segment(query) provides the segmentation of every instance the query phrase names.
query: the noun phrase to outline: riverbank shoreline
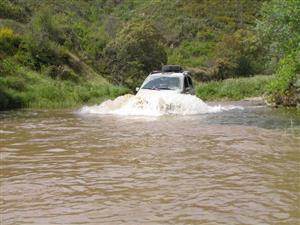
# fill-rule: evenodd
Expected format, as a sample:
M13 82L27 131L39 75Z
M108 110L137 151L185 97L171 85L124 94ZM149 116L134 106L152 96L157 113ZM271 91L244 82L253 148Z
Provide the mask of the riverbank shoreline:
M270 75L254 75L256 76L248 77L233 78L217 81L213 81L201 83L196 83L196 93L198 97L205 101L216 101L223 100L227 101L248 99L259 98L265 95L268 91L268 87L274 78L274 76Z
M203 101L207 104L211 106L216 106L220 105L225 106L235 105L244 107L248 107L263 106L273 108L278 108L278 106L276 107L269 104L267 102L262 96L257 96L259 97L252 97L246 98L239 100L228 100L222 99L224 100L219 100ZM95 98L92 102L84 103L85 104L79 103L71 106L65 105L61 105L57 107L53 107L53 105L47 107L44 105L37 107L24 107L9 109L4 110L0 110L0 113L3 112L18 110L50 110L48 109L55 110L64 110L66 109L75 110L82 107L87 106L99 105L108 100L113 100L117 97L110 98L109 96L104 97L99 99L99 103Z
M255 97L251 98L247 98L240 100L223 100L207 101L203 101L210 106L220 106L218 105L227 106L232 106L232 105L244 107L267 107L274 108L266 103L266 101L262 98L264 97ZM84 104L79 104L81 103L72 106L68 106L64 107L65 106L55 107L52 106L48 107L27 107L2 110L0 112L1 113L12 111L17 111L30 110L28 111L34 110L38 111L51 110L57 111L66 110L77 110L85 106L90 106L99 105L106 101L116 99L114 98L104 97L103 99L99 100L99 102L95 101Z
M240 100L226 100L206 101L207 104L212 105L226 105L224 106L231 105L236 105L244 107L261 106L269 107L269 106L266 102L263 97L253 97L251 98L247 98Z

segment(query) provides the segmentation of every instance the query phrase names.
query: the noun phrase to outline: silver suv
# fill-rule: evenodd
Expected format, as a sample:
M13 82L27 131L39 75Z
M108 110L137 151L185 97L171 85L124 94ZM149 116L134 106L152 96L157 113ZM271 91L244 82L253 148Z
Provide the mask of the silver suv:
M144 90L167 91L173 91L177 93L179 93L195 95L195 92L190 74L188 71L183 71L181 67L176 65L167 65L162 67L162 71L155 71L150 74L145 80L140 88L135 88L138 93Z

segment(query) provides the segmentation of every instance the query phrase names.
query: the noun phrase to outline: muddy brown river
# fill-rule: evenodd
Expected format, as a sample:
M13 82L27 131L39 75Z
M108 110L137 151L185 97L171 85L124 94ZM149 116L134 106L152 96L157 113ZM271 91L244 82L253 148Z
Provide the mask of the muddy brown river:
M0 225L33 224L204 224L280 224L295 225L300 224L300 112L244 104L244 110L238 109L222 112L190 116L165 116L153 117L131 116L81 115L72 110L25 110L4 112L0 113L1 160L0 187Z

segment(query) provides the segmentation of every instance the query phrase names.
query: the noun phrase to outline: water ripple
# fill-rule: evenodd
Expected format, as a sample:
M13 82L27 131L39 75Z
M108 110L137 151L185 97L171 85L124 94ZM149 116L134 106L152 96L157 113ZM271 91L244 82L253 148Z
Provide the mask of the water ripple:
M221 123L211 123L208 116L183 118L175 117L164 117L153 120L137 118L122 118L105 116L84 118L65 112L44 111L33 115L25 111L23 116L19 113L17 118L11 116L4 119L1 147L1 186L0 211L1 225L20 224L298 224L300 219L299 192L299 179L300 159L299 150L300 138L281 130L267 129L240 124L225 125Z

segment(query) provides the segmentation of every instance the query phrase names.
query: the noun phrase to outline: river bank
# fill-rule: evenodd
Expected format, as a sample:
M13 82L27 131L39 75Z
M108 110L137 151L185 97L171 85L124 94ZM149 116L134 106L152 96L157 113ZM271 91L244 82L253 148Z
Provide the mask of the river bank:
M220 81L213 81L202 83L198 83L196 86L196 90L197 96L206 101L219 101L221 100L226 101L239 100L253 98L261 97L265 95L268 90L268 86L273 79L274 81L274 76L266 75L257 75L252 77L234 78L224 80Z
M6 71L2 72L0 67L0 111L21 108L66 108L73 107L89 103L92 105L111 98L115 98L128 92L129 90L122 86L117 86L111 84L98 74L91 73L84 76L76 77L76 80L70 80L70 78L51 78L41 71L39 73L13 63L9 64L5 67Z
M3 77L0 84L6 85L5 92L1 93L1 104L0 110L5 110L15 108L66 108L79 106L85 104L99 104L105 100L112 99L124 94L130 93L129 89L122 87L112 85L100 78L95 77L89 80L83 80L80 82L74 82L58 80L54 80L46 76L28 71L24 70L20 72L22 76ZM268 84L275 78L272 76L257 75L249 78L241 78L229 79L221 81L214 81L203 83L196 83L196 93L199 98L205 101L212 101L216 102L221 101L238 101L242 100L263 102L264 101L262 96L266 93Z

